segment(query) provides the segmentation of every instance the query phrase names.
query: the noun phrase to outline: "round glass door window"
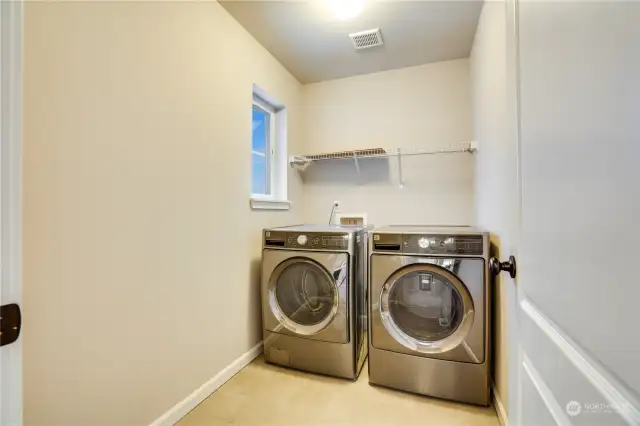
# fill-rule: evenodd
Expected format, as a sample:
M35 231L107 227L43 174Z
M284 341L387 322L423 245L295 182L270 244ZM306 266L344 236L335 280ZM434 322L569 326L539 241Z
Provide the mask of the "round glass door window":
M470 294L462 282L453 274L443 268L421 264L415 264L397 271L384 285L380 302L383 323L392 336L405 346L417 351L428 353L436 353L450 350L462 343L473 323L473 304Z
M313 334L322 330L333 318L336 313L338 304L338 294L334 278L321 266L310 259L296 258L282 263L274 272L274 278L270 285L270 301L272 309L282 324L292 331L301 334Z

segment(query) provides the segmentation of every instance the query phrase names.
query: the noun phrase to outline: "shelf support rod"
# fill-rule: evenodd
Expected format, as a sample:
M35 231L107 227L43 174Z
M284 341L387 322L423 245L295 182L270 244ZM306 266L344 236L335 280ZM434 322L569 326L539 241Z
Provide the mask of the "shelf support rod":
M358 159L355 153L354 152L353 157L355 164L356 170L359 178L361 175Z
M402 153L400 148L396 148L396 152L398 160L398 171L399 187L401 190L404 186L403 178L402 165Z

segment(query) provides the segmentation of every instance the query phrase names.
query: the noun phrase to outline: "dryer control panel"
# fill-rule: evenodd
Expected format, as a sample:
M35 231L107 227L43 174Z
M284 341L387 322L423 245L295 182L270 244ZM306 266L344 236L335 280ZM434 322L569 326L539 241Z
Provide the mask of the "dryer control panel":
M479 255L483 255L483 240L481 236L431 236L409 235L403 235L403 252L407 253L449 254Z
M372 240L374 251L385 252L397 252L405 254L418 254L451 255L455 254L479 256L483 255L483 237L480 235L440 235L418 234L404 234L376 233L374 232Z
M345 251L349 249L351 233L330 233L308 232L267 231L264 232L264 247L282 248L308 250L337 251Z

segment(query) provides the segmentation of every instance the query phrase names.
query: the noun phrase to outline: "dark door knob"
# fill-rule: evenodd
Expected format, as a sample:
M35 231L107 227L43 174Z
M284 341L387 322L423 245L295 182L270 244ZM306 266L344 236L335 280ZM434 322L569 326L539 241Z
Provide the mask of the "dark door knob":
M489 262L489 266L490 270L495 277L502 271L510 272L509 273L512 279L516 277L516 260L514 256L510 256L508 262L500 262L496 257L492 257Z
M20 307L16 304L0 305L0 347L14 343L19 337L21 329L21 322L22 320Z

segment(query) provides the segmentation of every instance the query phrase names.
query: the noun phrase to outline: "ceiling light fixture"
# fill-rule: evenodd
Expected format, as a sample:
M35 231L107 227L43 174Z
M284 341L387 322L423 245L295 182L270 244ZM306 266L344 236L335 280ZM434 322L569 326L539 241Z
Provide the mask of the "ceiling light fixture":
M329 0L330 6L334 13L335 17L341 20L348 20L353 18L357 16L361 13L364 8L365 0Z

